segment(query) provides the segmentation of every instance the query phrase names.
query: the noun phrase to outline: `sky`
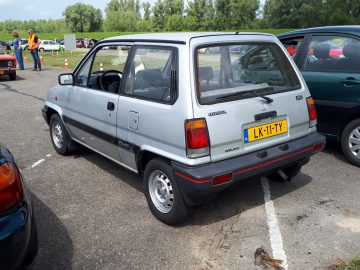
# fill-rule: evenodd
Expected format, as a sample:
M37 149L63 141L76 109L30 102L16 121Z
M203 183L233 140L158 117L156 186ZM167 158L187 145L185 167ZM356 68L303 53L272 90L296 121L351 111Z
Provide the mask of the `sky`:
M62 13L68 5L71 5L80 2L91 5L97 8L100 8L103 12L107 4L110 0L45 0L0 0L0 22L9 19L23 20L38 19L58 19L63 17ZM147 0L152 4L156 0ZM262 4L265 0L261 0Z

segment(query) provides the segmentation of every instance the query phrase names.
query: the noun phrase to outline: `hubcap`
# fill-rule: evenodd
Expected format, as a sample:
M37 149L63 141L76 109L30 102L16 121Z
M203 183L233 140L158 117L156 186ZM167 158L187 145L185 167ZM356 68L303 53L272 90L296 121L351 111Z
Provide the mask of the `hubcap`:
M174 200L174 196L172 186L170 181L166 175L160 170L156 170L151 173L149 178L149 182L148 186L151 199L154 205L160 212L165 213L169 213L173 206Z
M350 133L348 141L348 145L351 152L357 159L360 159L360 126L358 127L357 127Z
M62 148L63 144L63 133L62 128L58 122L54 122L53 126L52 127L52 137L53 141L57 148Z

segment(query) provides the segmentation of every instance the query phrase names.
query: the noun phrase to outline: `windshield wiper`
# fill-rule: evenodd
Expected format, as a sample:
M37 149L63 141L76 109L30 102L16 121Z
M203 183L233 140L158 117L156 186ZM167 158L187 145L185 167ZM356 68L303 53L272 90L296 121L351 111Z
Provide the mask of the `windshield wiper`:
M269 97L265 96L258 96L266 100L267 103L269 104L273 102L273 99Z
M230 94L221 96L216 98L216 100L219 99L224 99L228 98L237 97L247 98L259 96L259 91L263 92L266 91L273 90L273 87L267 87L263 88L252 90L245 91L232 93ZM263 95L260 95L260 97L264 98L267 102L268 103L270 103L274 101L270 98Z

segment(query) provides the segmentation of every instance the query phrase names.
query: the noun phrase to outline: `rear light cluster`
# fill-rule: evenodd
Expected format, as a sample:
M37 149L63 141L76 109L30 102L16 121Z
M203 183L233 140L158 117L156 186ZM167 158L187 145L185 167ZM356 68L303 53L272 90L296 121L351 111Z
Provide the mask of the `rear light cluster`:
M186 142L187 152L187 157L192 158L196 158L210 155L210 143L206 121L207 120L203 119L194 119L186 120L185 125Z
M19 172L15 165L8 162L0 165L0 212L4 211L18 204L22 200L24 193L20 178Z
M316 126L317 124L317 114L314 101L312 97L309 97L306 99L307 103L308 110L309 116L309 126L312 127Z

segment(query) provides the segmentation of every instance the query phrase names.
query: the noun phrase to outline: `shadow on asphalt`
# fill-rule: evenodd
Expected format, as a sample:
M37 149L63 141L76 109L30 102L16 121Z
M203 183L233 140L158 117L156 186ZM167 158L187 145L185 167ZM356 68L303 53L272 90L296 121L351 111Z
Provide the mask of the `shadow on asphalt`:
M333 156L339 160L340 161L347 163L349 163L345 157L345 155L343 154L341 146L340 141L332 140L327 140L325 150L324 148L324 152Z
M45 102L45 100L44 98L40 98L34 95L29 94L21 92L15 89L12 89L11 86L10 86L6 83L5 83L1 80L0 81L0 90L3 90L11 92L17 94L29 97ZM1 87L3 86L4 88ZM0 77L1 78L1 75Z
M72 269L73 245L69 233L58 217L40 200L32 193L30 191L37 224L39 243L39 249L38 254L35 258L31 266L28 267L27 270L53 269L65 270Z
M247 210L264 204L264 197L262 188L259 177L244 180L235 184L221 192L212 200L206 204L194 207L190 219L179 226L203 225L215 223L220 221L237 215ZM101 169L110 173L121 181L126 183L141 192L143 191L142 179L137 175L99 155L87 149L79 149L74 158L83 157ZM312 178L305 174L301 173L290 182L277 182L269 180L271 188L272 199L274 200L278 197L285 195L303 187L311 182Z

